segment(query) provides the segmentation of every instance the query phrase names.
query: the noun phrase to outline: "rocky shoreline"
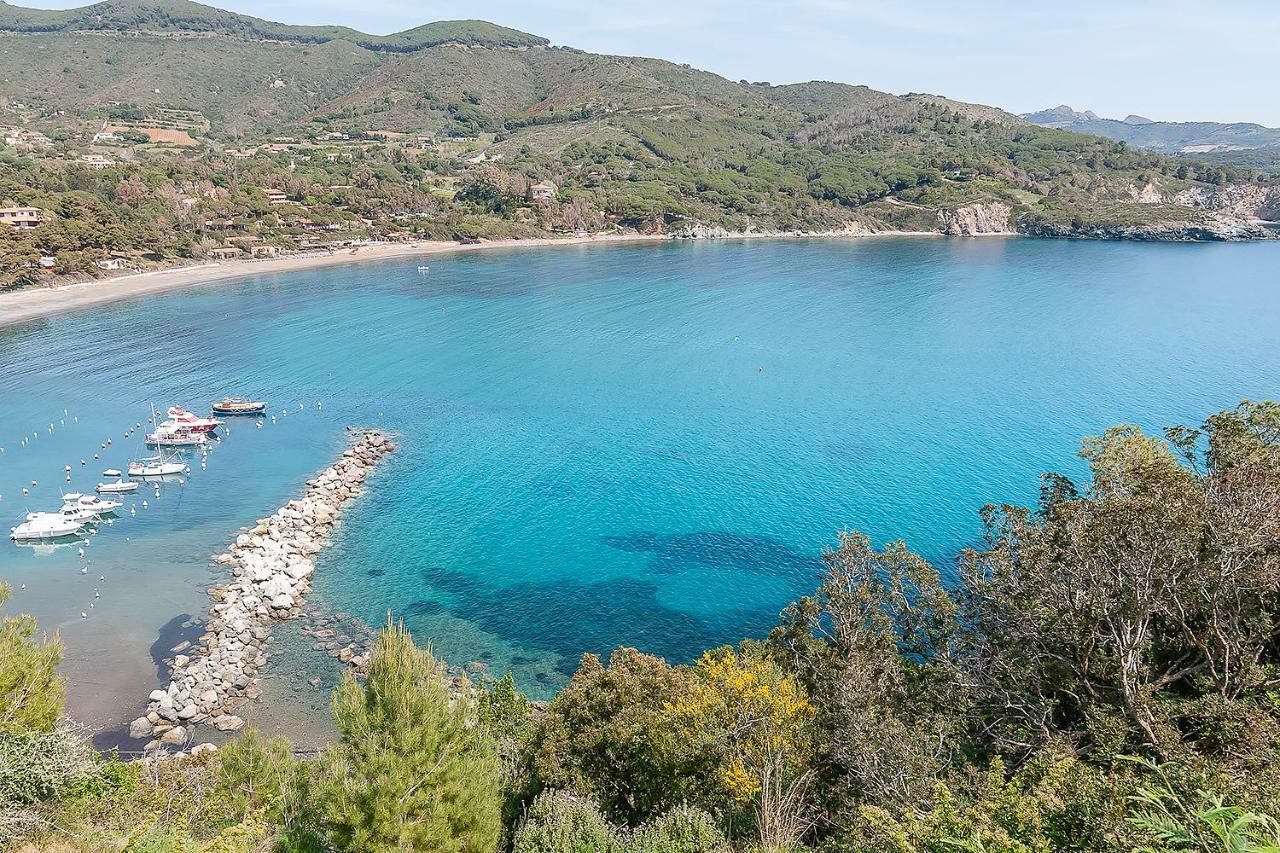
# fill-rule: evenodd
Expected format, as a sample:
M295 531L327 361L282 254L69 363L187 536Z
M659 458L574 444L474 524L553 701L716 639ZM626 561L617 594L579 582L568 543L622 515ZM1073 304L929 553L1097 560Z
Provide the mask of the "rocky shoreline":
M224 733L243 728L244 720L233 712L260 695L259 675L269 658L267 649L274 621L299 617L305 596L310 589L316 555L326 546L345 506L361 495L367 474L397 445L379 431L357 431L358 436L336 462L307 483L304 493L238 536L228 550L214 557L214 562L231 568L231 581L208 589L213 602L205 631L194 646L177 648L168 687L150 693L146 713L129 723L130 738L147 739L146 752L168 745L181 746L187 742L195 725L207 724ZM358 668L366 662L368 652L351 649L339 657L347 665Z

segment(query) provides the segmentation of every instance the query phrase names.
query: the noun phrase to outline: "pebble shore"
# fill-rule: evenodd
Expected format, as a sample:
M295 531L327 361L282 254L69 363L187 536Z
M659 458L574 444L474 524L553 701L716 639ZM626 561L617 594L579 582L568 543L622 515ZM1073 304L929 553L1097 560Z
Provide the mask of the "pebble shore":
M242 532L229 549L213 558L215 563L231 568L231 581L208 589L213 601L205 632L193 646L176 648L169 685L150 694L146 713L129 723L129 737L139 740L150 738L145 750L186 744L195 725L205 724L225 733L241 729L245 722L234 711L260 695L259 674L268 661L268 646L273 621L299 617L314 571L315 556L326 546L345 506L361 494L367 474L397 446L385 434L375 431L359 431L351 447L332 465L308 482L301 498L292 500L248 531ZM368 651L343 650L339 653L343 663L358 669L367 662Z

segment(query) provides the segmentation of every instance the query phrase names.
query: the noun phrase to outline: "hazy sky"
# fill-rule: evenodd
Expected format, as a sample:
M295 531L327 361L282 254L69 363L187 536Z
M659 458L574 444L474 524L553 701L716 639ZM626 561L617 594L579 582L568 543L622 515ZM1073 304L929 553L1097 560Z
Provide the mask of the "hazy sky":
M215 0L214 5L288 23L340 23L380 35L442 18L481 18L545 36L555 43L597 52L652 56L695 65L734 79L766 80L775 83L822 79L864 84L894 93L931 92L1023 112L1064 103L1117 119L1134 112L1159 120L1253 121L1280 127L1280 0L918 0L900 3L872 0L646 0L613 3L596 0L358 0ZM85 4L86 0L27 0L32 5L63 8Z

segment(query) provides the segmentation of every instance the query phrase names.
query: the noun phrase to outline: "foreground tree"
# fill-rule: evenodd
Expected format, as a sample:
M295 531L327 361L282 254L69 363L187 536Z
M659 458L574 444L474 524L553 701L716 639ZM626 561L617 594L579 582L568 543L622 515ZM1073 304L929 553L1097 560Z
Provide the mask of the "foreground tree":
M813 750L811 725L815 712L802 687L759 650L739 653L726 648L704 654L697 664L698 680L690 692L668 708L682 736L697 751L714 759L723 788L737 805L752 807L762 848L767 851L784 851L793 848L812 825L808 798L812 772L809 763Z
M491 853L497 845L501 823L500 776L495 744L486 727L479 725L469 696L452 696L441 666L427 650L419 649L403 625L389 622L377 640L364 686L347 673L331 700L340 740L322 756L316 794L330 838L342 849L364 851L423 850Z
M584 655L573 678L540 719L529 748L530 773L540 786L587 795L596 801L610 820L635 825L662 813L679 803L690 786L686 753L670 723L666 708L685 694L693 682L690 672L630 648L620 648L613 653L606 668L596 655Z
M1209 419L1203 431L1172 429L1169 435L1191 465L1181 464L1168 442L1145 435L1137 427L1116 427L1084 444L1093 477L1086 491L1061 476L1048 476L1039 512L1008 506L985 509L989 547L964 555L961 611L968 645L960 672L979 699L982 738L1017 758L1064 733L1079 748L1140 749L1166 756L1189 743L1208 753L1221 749L1230 720L1247 720L1264 747L1278 735L1266 694L1274 685L1280 606L1280 405L1248 403ZM1195 449L1207 443L1203 458Z
M63 684L55 669L62 659L63 647L56 635L51 639L38 638L35 618L25 615L0 617L0 734L19 734L31 731L46 731L51 730L61 714L63 705ZM0 584L0 607L10 598L11 590L8 584Z
M967 698L952 676L953 646L956 638L955 603L934 568L899 541L877 551L864 533L842 532L837 547L824 555L825 573L817 593L786 609L782 625L771 634L769 646L804 683L817 709L817 757L828 817L839 826L858 819L853 801L901 806L926 799L952 757Z

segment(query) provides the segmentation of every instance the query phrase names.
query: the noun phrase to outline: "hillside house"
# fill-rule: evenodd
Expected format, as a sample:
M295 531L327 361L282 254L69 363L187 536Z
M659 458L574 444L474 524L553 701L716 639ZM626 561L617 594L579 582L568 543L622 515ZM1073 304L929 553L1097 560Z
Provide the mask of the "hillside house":
M102 155L94 154L85 154L78 158L79 163L95 170L103 170L114 165L114 161Z
M548 203L555 200L557 189L554 184L547 182L541 182L532 185L529 189L530 199L535 203Z
M273 205L279 205L292 203L287 197L286 193L282 191L273 189L263 190L269 202Z
M22 207L11 206L7 207L0 207L0 223L4 223L13 228L25 229L38 227L44 220L44 214L40 209L32 207Z

